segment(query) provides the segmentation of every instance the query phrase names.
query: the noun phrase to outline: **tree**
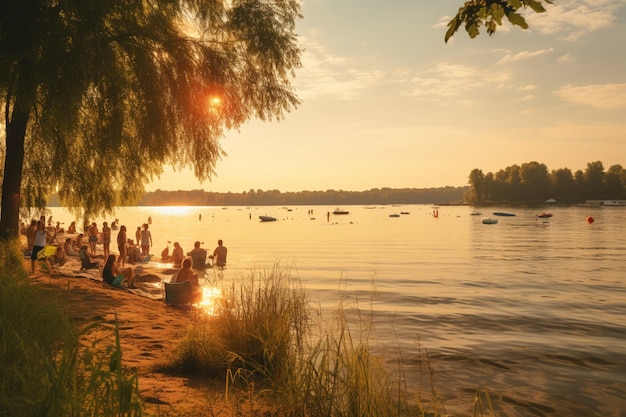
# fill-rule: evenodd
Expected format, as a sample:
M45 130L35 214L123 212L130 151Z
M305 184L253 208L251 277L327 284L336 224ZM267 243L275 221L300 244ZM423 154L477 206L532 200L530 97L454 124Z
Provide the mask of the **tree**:
M601 199L604 193L604 180L605 176L603 163L599 160L594 162L587 163L587 167L584 172L584 191L587 198L594 199Z
M550 190L548 185L550 184L547 166L545 164L534 161L522 164L520 170L520 175L522 183L524 187L524 197L529 201L537 203L542 201L549 197Z
M575 194L576 188L573 175L569 168L561 168L551 171L550 178L552 193L552 197L556 198L558 202L572 202Z
M618 199L623 197L626 189L626 171L621 165L617 164L612 166L605 172L605 177L606 197L610 199Z
M471 0L466 2L459 10L454 18L448 24L448 29L444 38L446 43L456 32L463 24L469 36L473 39L480 33L480 27L484 25L489 35L494 34L497 27L502 25L503 18L506 17L511 24L525 29L529 27L523 16L519 13L520 9L528 7L535 12L540 13L547 11L540 0ZM551 5L552 0L542 0Z
M17 235L20 202L29 207L43 207L51 190L57 190L62 204L85 217L109 212L117 205L139 196L145 183L162 172L163 164L192 168L200 180L213 176L216 162L225 155L218 142L226 129L234 129L253 117L263 120L279 119L299 103L288 80L300 63L300 52L295 34L295 21L301 17L298 0L267 1L263 0L233 1L155 0L151 1L13 0L3 4L0 20L0 91L3 101L6 142L0 220L0 239Z

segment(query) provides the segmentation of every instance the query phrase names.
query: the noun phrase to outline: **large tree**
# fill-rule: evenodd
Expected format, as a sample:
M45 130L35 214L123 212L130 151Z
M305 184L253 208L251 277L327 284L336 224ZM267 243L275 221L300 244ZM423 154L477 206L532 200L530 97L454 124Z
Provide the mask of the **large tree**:
M218 143L225 130L236 128L251 118L268 119L280 118L299 103L289 79L300 64L300 51L295 33L295 23L301 16L298 0L12 0L3 4L0 16L0 92L3 101L6 142L0 221L0 239L17 235L20 202L27 207L42 207L51 191L58 191L62 203L87 217L109 211L127 198L134 198L143 191L143 184L162 172L163 164L192 167L198 179L207 179L213 175L216 162L225 154Z

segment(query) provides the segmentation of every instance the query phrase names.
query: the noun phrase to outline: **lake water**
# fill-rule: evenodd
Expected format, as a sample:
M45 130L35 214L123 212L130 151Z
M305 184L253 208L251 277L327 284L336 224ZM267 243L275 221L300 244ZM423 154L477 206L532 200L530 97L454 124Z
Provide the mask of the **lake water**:
M481 220L502 208L479 208L483 216L470 216L471 207L402 206L346 206L347 215L333 215L334 206L263 207L138 207L121 209L108 219L95 219L99 225L116 217L128 228L128 237L151 216L154 245L151 252L158 255L169 242L179 241L186 253L197 239L204 242L203 247L213 250L219 238L229 250L224 280L237 279L254 268L271 268L276 262L296 272L315 307L319 306L328 318L341 302L349 312L359 308L373 318L374 330L370 339L376 349L384 348L387 360L402 355L410 385L418 383L417 368L427 349L433 370L435 388L442 394L447 412L471 414L475 391L487 388L502 416L626 416L626 209L615 207L551 207L552 219L537 219L538 209L519 208L509 209L516 217L500 217L497 225L482 225ZM64 209L52 208L53 220L69 224L73 219ZM259 214L276 217L279 221L268 223L258 221ZM585 217L593 216L596 222L588 224ZM388 214L407 212L394 219Z

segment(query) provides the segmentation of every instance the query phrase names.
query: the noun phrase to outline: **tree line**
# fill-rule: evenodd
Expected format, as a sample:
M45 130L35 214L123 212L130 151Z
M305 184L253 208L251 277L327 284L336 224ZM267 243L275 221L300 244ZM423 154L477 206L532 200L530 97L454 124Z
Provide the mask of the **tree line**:
M606 172L601 161L589 162L584 170L578 170L573 172L568 168L562 168L549 171L545 164L533 161L517 165L511 165L494 173L490 172L486 173L479 169L473 169L469 175L469 182L470 188L464 199L470 204L484 205L489 204L540 204L551 198L565 204L581 203L587 200L611 200L626 199L626 170L619 164L610 166Z
M226 193L210 192L202 190L187 190L169 191L161 190L145 193L136 205L141 206L183 205L198 206L254 206L277 205L281 206L296 205L360 205L405 204L438 204L461 203L464 195L469 191L469 187L448 187L419 189L415 188L375 188L364 191L349 191L337 190L315 191L283 192L276 190L251 190L240 193Z

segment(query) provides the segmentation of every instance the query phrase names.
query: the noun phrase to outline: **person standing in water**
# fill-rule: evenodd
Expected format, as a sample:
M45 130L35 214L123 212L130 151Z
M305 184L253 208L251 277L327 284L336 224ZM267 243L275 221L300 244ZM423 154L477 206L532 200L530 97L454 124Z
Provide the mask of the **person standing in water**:
M220 240L218 240L218 245L215 249L213 253L214 254L210 256L211 259L215 259L215 265L219 267L223 267L226 265L227 253L227 249L224 245L223 247L223 242L220 238Z
M145 257L149 255L149 251L151 246L152 246L152 239L150 231L148 229L148 224L144 224L143 226L143 230L141 230L141 244L142 256Z

